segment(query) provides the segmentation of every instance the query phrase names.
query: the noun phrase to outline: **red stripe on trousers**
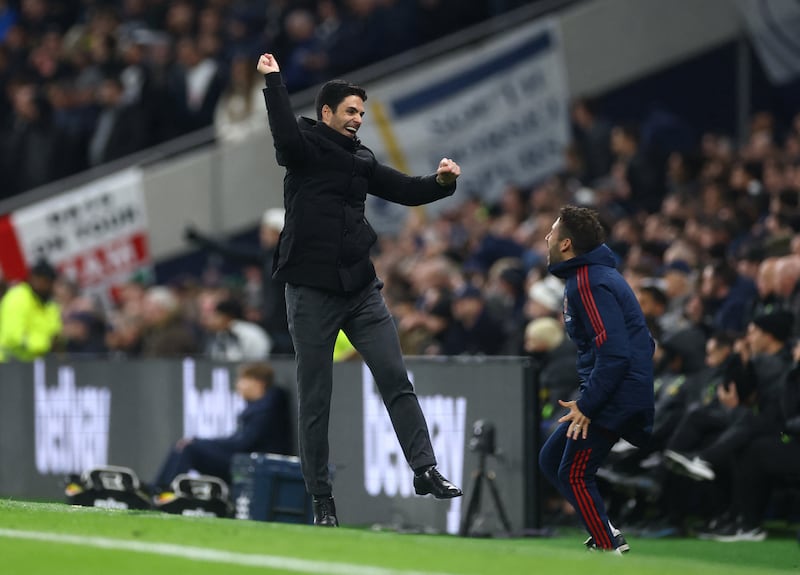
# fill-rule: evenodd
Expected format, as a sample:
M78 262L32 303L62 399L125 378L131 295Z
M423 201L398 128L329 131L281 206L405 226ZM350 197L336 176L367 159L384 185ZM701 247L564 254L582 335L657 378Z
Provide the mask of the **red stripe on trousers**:
M608 530L600 517L599 512L585 482L585 473L590 453L587 453L587 456L585 457L580 470L580 479L581 477L580 485L589 501L590 501L591 509L597 521L602 527L603 539L608 543L607 549L613 548L613 544L610 539ZM588 452L592 452L589 448Z
M586 486L584 478L586 466L590 455L591 449L583 450L577 452L570 471L570 483L580 511L595 542L603 548L610 548L612 547L607 531L604 526Z
M578 489L578 485L580 482L579 475L583 459L588 458L588 453L586 449L576 452L570 472L570 484L576 501L578 505L578 509L585 522L590 533L597 543L602 545L602 538L599 533L603 530L598 528L598 523L589 511L590 502L587 502L584 492Z

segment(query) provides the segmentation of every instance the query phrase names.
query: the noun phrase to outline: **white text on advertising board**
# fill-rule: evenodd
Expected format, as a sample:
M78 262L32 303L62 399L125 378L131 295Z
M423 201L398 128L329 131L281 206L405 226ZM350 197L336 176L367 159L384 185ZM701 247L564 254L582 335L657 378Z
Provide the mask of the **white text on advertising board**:
M364 486L369 495L376 496L383 492L389 496L411 497L414 493L413 486L413 473L406 461L381 398L377 392L370 369L364 364L362 368L364 422ZM431 396L420 396L419 401L427 421L434 449L438 460L437 464L442 473L458 485L462 484L467 404L466 397L450 397L438 394ZM461 498L450 499L447 517L447 531L454 534L458 531L461 515ZM409 377L413 384L413 374L409 373Z
M197 388L195 361L187 358L183 363L183 383L184 437L193 438L205 438L231 435L236 430L237 416L245 408L245 401L231 388L228 368L220 367L213 368L211 374L211 387L202 389Z
M111 389L86 386L76 387L74 367L62 366L58 368L57 377L58 385L50 388L46 384L45 363L41 360L34 363L34 377L36 461L37 472L44 474L55 474L78 473L88 468L107 465L109 436Z

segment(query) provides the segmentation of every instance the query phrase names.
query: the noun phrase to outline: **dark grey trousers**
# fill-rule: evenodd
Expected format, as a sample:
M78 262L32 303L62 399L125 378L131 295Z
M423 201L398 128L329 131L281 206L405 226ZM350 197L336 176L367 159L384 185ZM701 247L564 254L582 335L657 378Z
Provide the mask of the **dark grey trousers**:
M407 462L413 469L436 464L427 424L412 385L408 378L395 326L380 292L383 283L377 279L367 287L353 294L341 295L303 286L286 284L286 300L289 328L294 343L297 366L299 445L302 470L307 490L311 495L327 495L333 491L328 471L329 449L328 433L332 384L333 350L338 331L342 329L370 369L388 412Z

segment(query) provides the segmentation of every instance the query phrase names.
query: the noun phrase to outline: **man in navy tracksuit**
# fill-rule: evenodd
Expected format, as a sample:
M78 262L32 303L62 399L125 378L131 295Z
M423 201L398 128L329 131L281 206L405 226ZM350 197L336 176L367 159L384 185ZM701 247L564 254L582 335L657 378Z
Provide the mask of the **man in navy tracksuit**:
M562 208L547 237L549 272L565 281L564 318L567 332L578 348L577 366L580 378L580 397L575 401L558 401L569 412L559 419L560 425L543 446L540 455L540 467L545 475L578 512L590 535L586 547L625 553L629 547L623 536L610 522L596 483L596 471L620 436L635 445L641 445L648 440L652 429L654 410L653 361L654 343L634 293L616 268L616 260L611 250L604 244L605 234L595 212L586 208L567 206Z

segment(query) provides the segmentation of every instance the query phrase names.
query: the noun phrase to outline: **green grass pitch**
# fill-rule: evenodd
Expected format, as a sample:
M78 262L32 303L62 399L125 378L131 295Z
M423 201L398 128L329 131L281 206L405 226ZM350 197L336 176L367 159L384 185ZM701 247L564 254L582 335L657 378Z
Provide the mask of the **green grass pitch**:
M440 535L409 535L352 528L328 529L275 523L183 517L154 512L112 511L55 504L0 500L0 572L4 575L91 575L95 574L134 575L214 575L314 573L320 575L428 575L440 574L487 575L541 574L640 575L762 575L800 573L800 547L794 537L772 537L761 543L721 543L688 539L648 540L628 537L633 551L624 556L587 552L582 545L583 536L574 529L554 538L500 539L470 539Z

